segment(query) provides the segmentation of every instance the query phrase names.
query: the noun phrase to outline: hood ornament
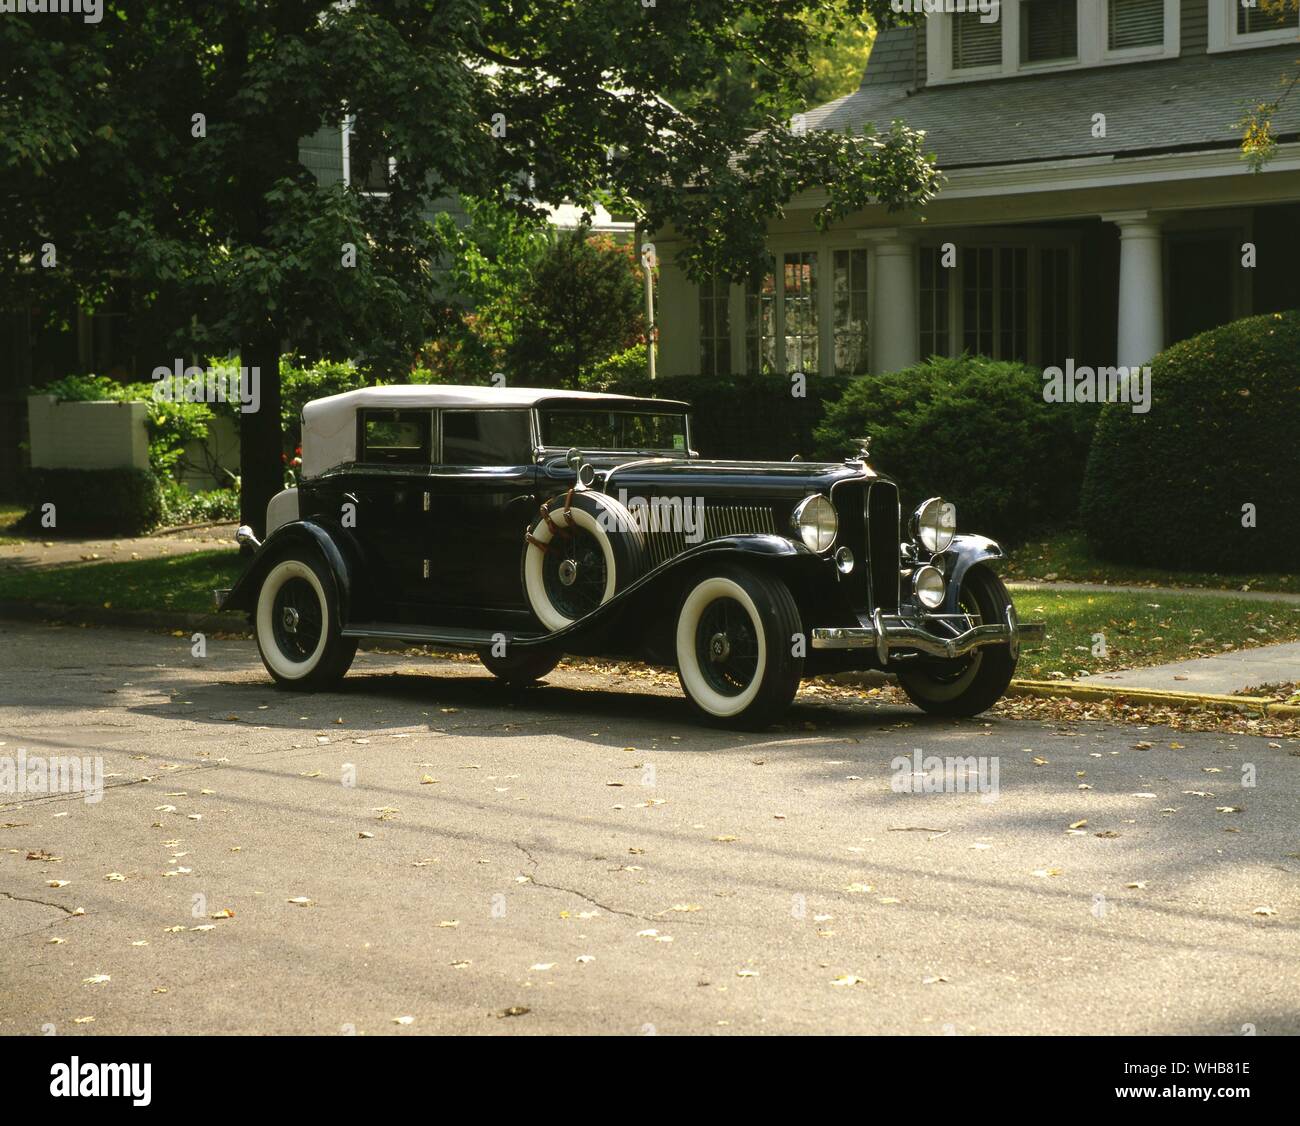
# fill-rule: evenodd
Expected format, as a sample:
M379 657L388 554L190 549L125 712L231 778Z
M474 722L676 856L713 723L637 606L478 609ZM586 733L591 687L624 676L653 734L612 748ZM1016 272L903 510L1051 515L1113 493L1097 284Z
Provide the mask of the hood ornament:
M855 459L864 461L870 456L870 449L871 437L868 435L851 439L857 448L856 451Z

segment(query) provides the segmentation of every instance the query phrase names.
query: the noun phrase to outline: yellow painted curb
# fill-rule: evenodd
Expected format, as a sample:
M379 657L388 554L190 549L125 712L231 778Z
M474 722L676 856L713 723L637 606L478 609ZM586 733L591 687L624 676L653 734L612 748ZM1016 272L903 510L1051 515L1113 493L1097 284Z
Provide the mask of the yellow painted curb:
M1133 703L1156 704L1185 709L1201 708L1255 712L1277 716L1300 715L1300 707L1282 704L1263 697L1237 696L1078 683L1061 681L1012 680L1007 695L1047 698L1062 697L1080 701L1125 700Z

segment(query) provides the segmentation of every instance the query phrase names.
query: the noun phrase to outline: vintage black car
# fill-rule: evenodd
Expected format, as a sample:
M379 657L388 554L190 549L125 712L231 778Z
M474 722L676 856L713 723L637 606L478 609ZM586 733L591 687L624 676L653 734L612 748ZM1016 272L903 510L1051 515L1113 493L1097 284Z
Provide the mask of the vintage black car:
M234 589L217 593L219 607L250 612L265 667L287 688L322 689L345 675L362 637L476 650L490 672L515 685L545 677L565 654L631 657L675 668L693 710L710 723L757 728L781 718L804 677L860 668L894 671L910 699L930 713L967 717L990 707L1008 687L1023 643L1042 637L1042 626L1019 623L1010 596L990 565L1003 553L989 538L955 532L954 508L938 497L921 505L902 529L897 485L871 468L864 447L840 463L704 460L692 449L689 407L682 402L555 390L438 386L380 386L324 398L303 409L302 483L272 498L263 543L245 526L236 537L257 551Z

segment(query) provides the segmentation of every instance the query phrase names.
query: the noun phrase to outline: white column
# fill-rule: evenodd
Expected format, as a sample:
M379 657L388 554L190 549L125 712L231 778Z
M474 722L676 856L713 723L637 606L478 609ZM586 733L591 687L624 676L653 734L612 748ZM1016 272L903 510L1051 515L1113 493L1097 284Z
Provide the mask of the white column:
M1148 212L1129 212L1102 216L1105 221L1116 223L1121 236L1118 295L1118 338L1116 362L1119 366L1138 367L1147 363L1164 348L1164 313L1162 235L1159 221Z
M883 374L911 366L919 361L916 243L910 231L896 230L861 232L861 236L871 244L872 315L869 325L872 372Z

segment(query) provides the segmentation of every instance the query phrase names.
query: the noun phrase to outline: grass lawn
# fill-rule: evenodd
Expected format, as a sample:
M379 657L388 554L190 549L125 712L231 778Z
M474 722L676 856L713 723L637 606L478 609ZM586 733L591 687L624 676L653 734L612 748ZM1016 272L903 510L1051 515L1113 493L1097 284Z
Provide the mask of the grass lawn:
M211 590L230 587L245 565L237 550L215 550L160 558L86 564L42 570L0 572L0 600L31 601L134 610L171 610L206 613L213 612Z
M1218 574L1201 572L1173 572L1147 567L1102 561L1092 555L1082 534L1077 532L1063 532L1046 539L1036 539L1011 551L1001 571L1006 581L1041 579L1080 582L1106 582L1135 585L1202 587L1227 590L1248 589L1273 592L1300 593L1300 579L1295 575L1283 573Z
M1083 675L1213 655L1225 651L1300 639L1300 605L1197 595L1160 595L1131 592L1066 592L1046 590L1012 592L1021 619L1048 623L1047 648L1023 653L1017 675L1028 678ZM1105 653L1094 655L1098 633L1104 636Z
M20 542L24 538L11 532L12 526L25 514L26 508L11 502L0 502L0 544L12 544Z
M1020 676L1036 678L1060 674L1072 676L1209 655L1231 649L1300 639L1300 605L1198 595L1172 596L1127 592L1061 592L1045 589L1019 593L1015 603L1022 619L1048 622L1047 649L1024 653L1019 667ZM126 609L212 612L210 590L231 586L244 567L237 550L215 550L155 559L87 564L41 571L0 573L0 600L44 601L74 605ZM1095 634L1104 634L1106 655L1094 655Z

